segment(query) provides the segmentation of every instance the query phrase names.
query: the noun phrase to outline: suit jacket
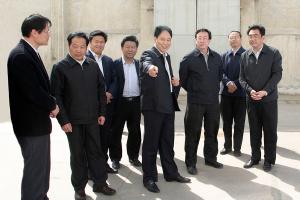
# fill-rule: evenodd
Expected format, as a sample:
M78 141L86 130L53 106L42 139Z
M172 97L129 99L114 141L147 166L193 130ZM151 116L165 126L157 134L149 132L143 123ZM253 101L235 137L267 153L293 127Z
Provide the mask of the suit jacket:
M122 58L120 58L114 61L114 68L116 72L117 82L117 94L116 98L120 98L119 99L122 97L125 83L125 78L123 64ZM134 58L135 68L136 66L136 71L138 79L140 78L139 63L139 61L135 59Z
M113 96L114 99L116 95L117 97L117 79L115 70L113 66L113 60L109 57L105 55L103 55L102 59L103 73L104 71L103 75L105 80L106 92L110 92ZM95 60L95 58L90 50L88 50L86 56Z
M164 113L171 113L175 111L180 111L177 100L177 96L179 92L179 87L173 87L173 91L171 94L168 74L166 70L163 56L154 46L150 49L145 51L142 55L140 60L141 80L141 92L142 110L144 111L149 110ZM153 77L149 76L148 71L151 65L154 65L158 67L158 73L157 77ZM168 54L167 60L171 77L173 77L173 73L171 65L170 57Z
M10 53L7 64L10 108L11 119L16 136L39 136L49 134L51 133L51 121L49 117L50 112L55 109L56 105L55 98L51 96L49 78L45 68L42 62L35 51L27 42L22 39L14 49Z

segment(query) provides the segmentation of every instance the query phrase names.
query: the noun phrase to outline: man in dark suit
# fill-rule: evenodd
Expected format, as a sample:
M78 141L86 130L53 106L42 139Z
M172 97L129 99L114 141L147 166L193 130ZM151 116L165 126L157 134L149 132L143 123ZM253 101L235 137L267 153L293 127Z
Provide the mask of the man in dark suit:
M244 166L244 168L250 168L254 165L258 164L261 158L261 147L262 129L264 133L264 147L265 157L263 168L266 172L270 171L272 167L275 163L276 157L277 131L278 111L278 106L277 102L278 96L278 91L277 86L282 77L282 56L278 50L265 44L264 42L265 36L265 28L260 25L253 25L246 31L249 38L249 44L253 47L243 53L241 59L240 84L246 90L247 98L247 108L249 124L250 128L251 158Z
M107 34L100 30L96 30L91 32L89 36L89 42L90 40L89 48L87 52L87 57L91 58L97 62L100 69L104 77L105 81L105 88L107 101L106 110L105 121L104 125L100 126L100 133L101 145L103 153L107 163L108 159L108 149L109 149L112 131L112 126L111 128L113 114L115 105L115 98L117 90L116 87L117 81L114 68L113 70L113 60L109 57L103 54L104 47L107 41ZM119 172L115 169L112 169L106 162L106 169L108 173L116 173Z
M118 93L116 99L116 108L115 113L113 118L112 131L113 129L112 135L110 153L110 157L113 163L113 167L120 167L119 161L121 160L122 154L122 147L121 140L125 122L127 122L128 133L127 146L127 152L129 159L130 163L138 167L142 165L138 159L141 141L140 119L141 119L140 99L139 68L139 61L133 58L136 54L139 43L135 36L127 36L122 40L121 45L123 56L120 58L114 61L114 67L116 71L118 83Z
M69 54L61 61L54 65L51 77L51 82L52 92L54 93L61 111L57 118L63 130L66 134L68 139L70 151L70 164L72 171L71 180L75 193L75 199L86 200L85 187L88 181L88 166L93 180L93 192L102 193L106 195L113 195L116 191L108 186L106 182L107 178L107 174L105 166L105 160L101 148L99 129L99 124L103 125L105 121L105 111L106 101L104 81L103 77L96 62L91 59L86 57L85 55L89 41L85 33L81 32L75 32L68 35Z
M183 177L179 174L178 169L174 160L174 125L175 111L179 111L179 108L175 94L175 87L179 87L179 80L173 76L170 58L166 51L171 47L172 31L168 26L156 26L154 33L155 46L150 49L142 53L140 62L141 78L141 90L142 112L144 116L144 138L142 150L143 185L150 191L158 193L160 191L155 182L157 182L157 169L156 165L157 153L159 150L164 177L166 181L175 181L183 183L190 182L190 179Z
M50 36L50 31L51 21L47 18L38 14L32 14L23 21L21 28L23 38L15 48L11 52L8 59L8 73L9 95L11 119L14 131L21 148L24 164L22 183L21 196L21 200L48 200L47 194L49 187L50 163L50 144L51 122L49 117L56 117L59 111L55 98L51 96L49 78L45 68L37 50L40 46L48 44L48 40Z
M232 150L232 145L234 150L234 156L241 157L241 148L243 137L246 112L246 97L244 89L241 86L239 82L240 62L241 55L245 50L241 45L241 33L238 31L231 31L228 37L229 43L232 48L222 55L223 67L224 74L222 79L223 87L221 93L221 101L220 105L221 109L221 114L223 121L223 129L225 140L224 147L220 153L222 155L229 154ZM234 123L233 146L232 143L232 130L233 120Z
M197 160L197 151L201 133L203 118L204 120L204 135L205 133L204 150L205 164L216 168L220 168L224 167L221 163L217 162L218 147L217 134L218 134L220 117L219 104L218 95L219 97L220 82L222 78L223 72L221 56L216 52L209 48L209 44L212 38L211 33L208 29L202 29L195 31L195 38L196 48L190 53L184 57L180 64L180 68L179 72L181 85L187 92L187 105L184 123L185 129L185 153L186 151L185 161L188 173L193 174L197 174L197 170L196 166Z

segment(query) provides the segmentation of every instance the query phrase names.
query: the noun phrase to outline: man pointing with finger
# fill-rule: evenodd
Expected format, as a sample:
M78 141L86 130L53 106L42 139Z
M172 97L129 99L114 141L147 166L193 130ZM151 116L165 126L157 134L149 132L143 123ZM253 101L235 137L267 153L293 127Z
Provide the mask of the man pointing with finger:
M156 184L158 178L156 164L157 152L159 150L164 177L166 181L174 181L182 183L190 182L190 179L181 176L174 161L174 153L173 149L174 143L174 125L175 111L178 111L179 109L175 92L176 88L178 93L179 80L174 77L171 66L170 57L167 52L171 45L172 33L171 29L166 26L156 26L154 33L154 39L155 43L153 47L143 53L140 60L141 66L141 76L142 112L144 116L144 139L142 151L143 183L146 189L152 192L158 193L160 191Z

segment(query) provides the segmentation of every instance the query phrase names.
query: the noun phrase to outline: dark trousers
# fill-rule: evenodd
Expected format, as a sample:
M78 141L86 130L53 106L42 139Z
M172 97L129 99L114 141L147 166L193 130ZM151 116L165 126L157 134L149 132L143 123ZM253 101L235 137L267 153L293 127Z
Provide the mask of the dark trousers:
M129 159L138 159L141 142L141 137L140 122L141 118L140 101L140 97L132 97L130 98L121 98L113 120L113 128L111 140L110 156L111 160L115 160L120 161L122 156L122 142L121 144L123 130L124 128L125 122L127 122L128 133L127 144L127 152Z
M50 166L50 134L41 136L33 137L16 137L20 145L24 161L24 165L22 181L21 186L21 200L48 200L47 193L49 188Z
M101 149L103 154L106 161L107 163L108 159L108 151L110 148L112 133L112 120L114 113L115 108L115 104L114 99L112 102L106 105L106 110L105 121L104 125L101 125L100 128L100 135Z
M105 165L106 163L103 155L101 151L99 131L99 127L97 123L92 124L86 124L82 125L72 124L72 133L66 133L68 139L70 151L70 162L72 173L71 177L71 181L75 191L84 189L88 181L88 166L95 185L106 185L107 175Z
M234 131L233 140L234 142L233 147L235 151L240 151L242 143L243 137L245 120L246 112L246 98L244 97L234 96L230 96L222 95L221 97L221 101L220 105L221 109L221 114L223 122L223 130L225 139L224 148L228 150L232 150L232 130L233 120L234 122Z
M250 144L251 142L252 155L251 159L258 162L261 158L261 154L260 147L261 149L262 129L264 133L264 150L265 156L264 154L265 161L275 164L276 156L277 131L278 113L278 109L277 100L269 102L253 102L247 101L247 108L248 116L250 131Z
M158 174L156 165L157 153L159 151L163 172L165 179L171 179L176 177L179 175L177 166L174 160L174 149L173 151L174 143L174 123L175 113L170 114L166 114L153 111L143 111L144 119L144 137L142 151L142 159L143 179L144 183L149 180L157 181Z
M185 128L185 154L186 152L185 161L187 167L191 166L195 167L197 160L197 151L200 138L203 118L204 118L204 133L205 137L204 146L204 154L205 160L210 161L217 161L218 145L217 136L219 127L220 113L219 104L187 104L184 122Z

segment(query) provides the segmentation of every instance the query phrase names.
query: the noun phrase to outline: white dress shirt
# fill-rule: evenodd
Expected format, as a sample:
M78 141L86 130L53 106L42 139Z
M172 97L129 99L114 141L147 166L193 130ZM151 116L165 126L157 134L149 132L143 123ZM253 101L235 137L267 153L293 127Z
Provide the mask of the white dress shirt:
M124 97L133 97L140 96L140 90L139 81L136 69L136 68L134 60L132 63L126 63L126 62L123 56L122 57L123 68L125 81L124 83L123 96Z

